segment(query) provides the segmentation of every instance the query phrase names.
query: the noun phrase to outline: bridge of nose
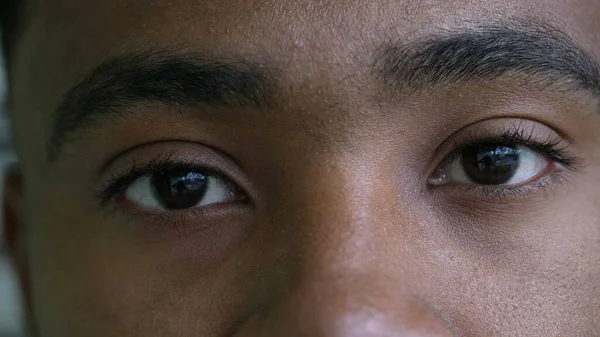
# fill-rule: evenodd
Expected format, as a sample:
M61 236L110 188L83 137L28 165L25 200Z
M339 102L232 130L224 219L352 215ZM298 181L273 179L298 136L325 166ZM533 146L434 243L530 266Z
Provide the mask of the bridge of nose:
M307 165L305 172L297 172L286 179L294 183L277 202L276 221L280 224L295 260L291 274L283 291L242 327L239 336L451 336L450 331L436 313L417 294L419 256L415 238L419 230L414 212L407 208L399 209L398 205L407 204L398 194L394 179L381 172L369 172L370 165L349 167L330 163L328 167Z

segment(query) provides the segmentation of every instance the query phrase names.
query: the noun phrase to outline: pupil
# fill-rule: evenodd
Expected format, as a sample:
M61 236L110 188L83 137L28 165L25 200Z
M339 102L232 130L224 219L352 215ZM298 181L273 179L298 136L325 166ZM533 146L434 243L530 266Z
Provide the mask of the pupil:
M508 183L518 169L520 161L520 151L513 147L493 145L481 145L469 147L463 152L462 159L462 165L467 176L475 183L482 185L500 185Z
M199 203L206 193L208 182L208 177L201 173L190 171L173 171L171 172L163 172L152 177L152 182L157 198L166 209L170 209L179 210L193 207Z

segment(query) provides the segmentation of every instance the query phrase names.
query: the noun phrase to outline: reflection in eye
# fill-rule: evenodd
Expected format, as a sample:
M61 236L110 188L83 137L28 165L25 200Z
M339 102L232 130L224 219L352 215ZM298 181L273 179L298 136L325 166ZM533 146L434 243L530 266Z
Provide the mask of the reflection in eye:
M226 181L222 178L197 171L189 170L174 170L162 172L140 177L135 181L125 190L124 195L126 200L141 208L149 210L180 210L220 203L230 202L234 197L231 184Z
M453 182L467 183L483 185L509 186L523 184L532 180L547 172L552 165L552 160L524 146L508 146L489 144L480 144L466 147L459 152L429 183L437 185Z

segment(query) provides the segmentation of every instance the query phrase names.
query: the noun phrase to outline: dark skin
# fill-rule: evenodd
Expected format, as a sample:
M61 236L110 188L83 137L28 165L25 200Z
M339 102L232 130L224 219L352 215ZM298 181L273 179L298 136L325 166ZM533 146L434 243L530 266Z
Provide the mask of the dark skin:
M597 0L465 1L95 1L27 1L25 28L14 49L11 71L12 116L21 170L9 176L5 206L9 246L23 285L32 334L42 336L592 336L600 331L600 112L596 82L575 80L564 71L518 69L527 59L503 72L424 85L405 76L392 76L381 63L399 55L391 51L429 38L471 32L479 26L514 27L517 32L553 31L588 58L590 70L600 58L600 4ZM488 146L510 145L522 150L519 180L499 186L475 184L445 159L461 144L493 137ZM159 81L182 70L157 72L159 61L170 65L184 54L185 63L216 59L218 64L231 64L240 80L263 78L234 102L198 102L198 87L186 89L187 81ZM139 172L157 163L160 172L214 172L231 184L214 184L213 202L177 209L166 209L143 183L144 176L118 180L135 166ZM90 106L83 104L100 80L132 78L150 72L137 84L157 95L115 106L111 99L135 87L131 82ZM86 83L81 79L107 60L136 54L152 55L124 65L135 73L129 77L112 67ZM237 91L205 74L206 91L225 93ZM179 83L166 94L156 86ZM539 57L561 48L542 48ZM116 181L122 184L107 192L105 187ZM430 67L417 78L428 77Z

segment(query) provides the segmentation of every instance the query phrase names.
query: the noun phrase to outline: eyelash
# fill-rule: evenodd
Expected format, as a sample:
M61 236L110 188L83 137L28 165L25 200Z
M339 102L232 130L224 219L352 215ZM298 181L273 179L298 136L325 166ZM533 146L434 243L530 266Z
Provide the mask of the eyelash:
M542 141L534 139L534 135L519 127L515 127L500 134L483 137L471 134L463 141L454 143L455 150L447 156L441 165L449 165L456 161L466 149L475 146L490 144L502 146L522 146L527 147L539 154L547 157L571 171L576 171L580 159L568 153L569 144L565 146L559 146L566 140L560 136L550 137ZM235 184L214 170L190 161L173 159L174 153L164 157L156 156L148 164L141 166L134 162L124 173L116 174L109 178L107 183L103 185L97 195L100 205L104 206L111 202L115 197L125 192L130 185L140 178L167 171L178 170L198 170L223 180L239 189ZM543 179L533 184L520 186L500 187L479 186L475 185L466 187L468 193L484 197L501 197L513 195L523 195L533 189L546 188L548 184L548 179ZM558 171L551 174L554 178L561 178Z
M231 185L235 189L242 189L221 174L217 173L215 169L212 169L194 162L177 159L173 159L174 154L171 154L166 157L157 156L151 160L148 164L141 166L134 162L129 169L125 170L124 173L115 174L109 178L107 182L100 189L97 194L97 198L101 206L104 206L111 202L115 197L123 193L138 179L169 171L181 170L190 171L196 171L205 172L206 175L219 178Z
M517 127L502 133L481 138L470 133L465 141L454 143L455 149L447 158L444 164L451 164L460 157L464 150L470 147L492 144L502 146L523 146L528 148L541 155L546 156L551 159L570 169L575 170L580 160L580 159L568 153L568 148L570 144L562 147L558 146L566 140L562 137L558 136L554 137L550 137L542 141L534 139L534 135L521 128Z
M578 169L581 159L569 153L568 149L571 144L561 145L566 141L562 136L549 137L543 140L536 140L533 132L530 132L518 126L512 128L496 135L492 135L485 137L477 136L473 134L469 134L465 140L454 143L455 150L449 154L439 167L449 165L458 160L466 149L472 147L492 144L500 146L507 146L511 147L520 146L526 147L537 153L546 157L563 166L566 170L558 170L535 182L519 186L497 187L478 185L469 185L463 184L463 193L468 193L477 197L492 198L502 198L514 196L519 197L535 191L541 191L542 193L550 187L551 180L565 180L565 172L575 172L580 170Z

